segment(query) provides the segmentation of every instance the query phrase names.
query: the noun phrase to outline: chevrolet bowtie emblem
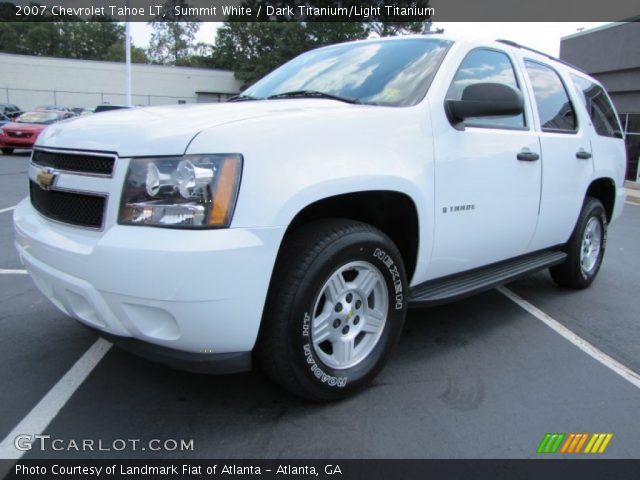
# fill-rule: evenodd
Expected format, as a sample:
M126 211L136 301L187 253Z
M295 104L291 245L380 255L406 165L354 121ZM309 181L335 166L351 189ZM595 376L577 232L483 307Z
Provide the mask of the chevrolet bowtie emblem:
M54 182L56 175L48 170L40 170L36 176L36 181L41 188L46 189L50 188Z

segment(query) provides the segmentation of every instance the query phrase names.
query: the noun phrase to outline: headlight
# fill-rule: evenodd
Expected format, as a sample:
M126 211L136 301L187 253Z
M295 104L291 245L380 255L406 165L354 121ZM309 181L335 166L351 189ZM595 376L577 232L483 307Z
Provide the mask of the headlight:
M0 135L4 135L4 131L0 128Z
M133 159L130 164L123 190L118 223L132 225L149 225L171 227L194 228L229 227L235 205L239 187L242 167L242 156L237 154L226 154L222 155L188 155L181 157L147 158Z

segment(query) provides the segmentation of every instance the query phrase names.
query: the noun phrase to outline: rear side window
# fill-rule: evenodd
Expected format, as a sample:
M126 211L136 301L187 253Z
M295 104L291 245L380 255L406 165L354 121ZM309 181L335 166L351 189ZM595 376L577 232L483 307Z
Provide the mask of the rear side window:
M571 73L571 78L576 88L581 94L583 101L592 121L594 127L598 135L617 138L622 138L622 133L615 111L602 87L587 79Z
M542 128L543 131L565 133L577 132L577 124L575 111L562 81L556 71L545 65L529 60L525 60L525 66L532 85Z
M446 100L460 100L464 89L468 86L478 83L500 83L508 85L516 90L520 90L512 64L508 56L504 53L499 51L486 49L477 49L470 52L465 58L458 69L446 95ZM525 128L524 114L512 116L470 118L465 120L465 125L470 126L501 128Z

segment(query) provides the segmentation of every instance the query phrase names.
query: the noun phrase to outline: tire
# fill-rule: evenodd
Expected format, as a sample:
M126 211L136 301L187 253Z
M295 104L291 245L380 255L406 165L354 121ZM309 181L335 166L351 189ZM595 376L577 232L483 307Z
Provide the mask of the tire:
M12 154L14 152L14 148L2 148L1 150L3 154L8 155Z
M600 201L588 196L584 204L575 228L569 240L562 250L569 255L564 263L550 268L551 278L560 286L575 289L583 289L589 287L594 280L601 266L606 248L607 228L607 219L604 207Z
M379 373L400 337L406 315L407 281L401 255L392 241L382 232L367 224L348 220L332 219L313 222L293 232L283 246L275 268L256 349L258 363L272 380L292 393L309 400L320 402L343 399L361 390Z

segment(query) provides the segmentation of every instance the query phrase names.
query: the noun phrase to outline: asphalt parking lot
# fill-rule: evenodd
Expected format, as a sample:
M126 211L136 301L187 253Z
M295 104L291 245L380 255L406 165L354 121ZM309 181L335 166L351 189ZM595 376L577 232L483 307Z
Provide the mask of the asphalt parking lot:
M608 357L634 372L640 372L640 207L626 204L623 216L609 231L608 251L600 275L590 290L575 292L557 289L545 271L506 287L605 354L600 362L496 289L448 306L410 312L400 345L388 366L369 389L356 397L334 405L310 405L273 386L260 372L214 377L174 371L111 348L77 387L71 386L70 397L59 412L47 408L43 399L97 340L94 335L58 311L40 294L27 275L13 272L22 269L13 246L11 210L5 212L27 194L26 174L29 155L0 155L0 380L0 438L13 445L14 430L37 405L50 416L22 424L28 426L44 422L44 430L18 432L25 434L46 434L65 441L91 439L110 447L115 439L140 439L143 446L149 439L193 439L193 451L95 451L28 451L23 458L186 458L536 458L536 449L546 432L611 432L614 436L602 458L640 458L640 387L607 367Z

